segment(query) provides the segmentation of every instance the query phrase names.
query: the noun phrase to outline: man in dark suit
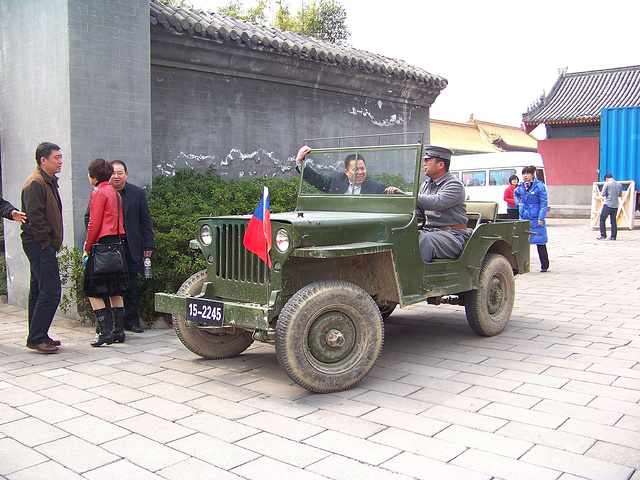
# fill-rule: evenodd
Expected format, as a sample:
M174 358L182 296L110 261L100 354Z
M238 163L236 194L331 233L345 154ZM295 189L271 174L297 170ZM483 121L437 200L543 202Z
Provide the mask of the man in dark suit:
M364 158L360 155L352 154L345 157L345 167L344 172L338 172L332 176L328 176L320 174L309 167L305 165L303 176L304 180L318 189L326 193L337 194L374 194L393 193L397 190L394 186L388 188L383 184L367 177L366 164ZM300 173L300 165L307 154L311 152L311 148L307 146L303 146L299 151L296 158L296 170Z
M125 310L124 325L125 330L140 333L143 329L138 313L138 275L142 270L142 258L150 258L154 247L154 240L151 216L144 191L141 187L127 183L128 173L126 165L123 161L115 160L111 162L114 170L110 182L115 189L120 193L123 201L123 211L125 227L125 237L126 245L125 252L130 279L130 284L123 298Z

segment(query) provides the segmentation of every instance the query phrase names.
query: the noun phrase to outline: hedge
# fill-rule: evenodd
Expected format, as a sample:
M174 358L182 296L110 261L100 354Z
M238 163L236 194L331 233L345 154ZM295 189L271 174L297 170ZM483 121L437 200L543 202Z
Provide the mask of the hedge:
M201 252L192 250L188 247L190 241L196 237L196 222L198 218L208 216L236 215L253 213L262 196L264 185L269 188L271 213L290 211L295 208L299 181L298 177L289 180L261 178L245 180L225 180L211 168L204 173L189 169L178 170L172 177L154 177L153 186L148 191L148 200L153 222L155 247L152 257L152 278L146 279L141 275L139 280L140 294L139 315L149 324L160 315L154 309L154 292L164 292L175 293L183 282L193 274L206 267L206 262Z

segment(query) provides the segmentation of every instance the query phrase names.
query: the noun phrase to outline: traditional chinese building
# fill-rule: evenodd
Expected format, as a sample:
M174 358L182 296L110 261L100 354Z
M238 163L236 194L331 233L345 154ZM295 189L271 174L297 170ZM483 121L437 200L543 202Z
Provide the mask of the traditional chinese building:
M513 152L519 151L526 152L537 152L537 139L519 127L509 126L476 120L472 114L467 123L462 123L433 119L430 123L431 140L433 144L449 148L457 155L480 153Z
M523 115L525 130L530 132L539 125L545 124L548 138L538 142L538 152L542 155L545 166L551 203L557 205L587 205L591 203L592 184L599 180L598 173L600 153L600 118L602 108L638 106L640 102L640 65L619 68L571 73L562 72L548 95L544 96Z

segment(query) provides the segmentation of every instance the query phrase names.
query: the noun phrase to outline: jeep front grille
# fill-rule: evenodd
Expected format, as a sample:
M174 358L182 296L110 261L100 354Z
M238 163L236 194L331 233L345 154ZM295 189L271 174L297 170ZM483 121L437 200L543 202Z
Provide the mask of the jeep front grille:
M265 262L244 247L243 241L248 222L244 221L225 221L215 225L216 269L216 274L220 279L259 284L266 284L267 267Z

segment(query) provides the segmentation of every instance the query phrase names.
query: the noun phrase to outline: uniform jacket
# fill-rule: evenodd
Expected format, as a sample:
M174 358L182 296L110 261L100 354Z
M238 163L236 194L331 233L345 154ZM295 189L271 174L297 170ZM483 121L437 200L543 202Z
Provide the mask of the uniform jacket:
M537 234L530 237L530 243L538 245L546 244L548 240L546 224L545 218L548 210L548 199L545 185L539 180L534 178L533 183L528 192L525 189L524 182L517 187L514 192L514 199L519 208L519 214L521 219L530 220L531 226L531 231ZM538 220L543 220L543 226L538 225Z
M103 237L109 235L125 235L123 214L122 213L122 201L119 194L115 190L108 182L100 182L91 192L89 208L90 213L85 246L85 251L89 252L94 243ZM118 201L120 205L120 209L118 211Z
M43 249L51 244L57 252L62 245L63 237L62 205L58 192L58 177L47 175L39 165L33 173L28 177L23 186L21 196L22 211L26 213L28 219L21 227L22 231L21 236L23 245L36 241Z
M433 227L438 227L449 226L467 223L468 219L466 215L466 200L465 189L462 183L454 176L449 171L436 181L429 179L422 184L418 195L417 204L416 215L419 221L424 221L424 226L428 228Z
M508 207L512 207L513 208L517 207L517 206L514 200L514 192L517 187L512 184L508 184L510 185L505 189L503 197Z
M316 172L308 166L305 166L303 176L304 180L313 186L326 193L337 194L345 194L350 184L348 177L343 171L338 172L332 176L323 175ZM384 193L385 185L367 177L361 185L361 194L380 194ZM300 171L299 165L297 168L298 172Z

